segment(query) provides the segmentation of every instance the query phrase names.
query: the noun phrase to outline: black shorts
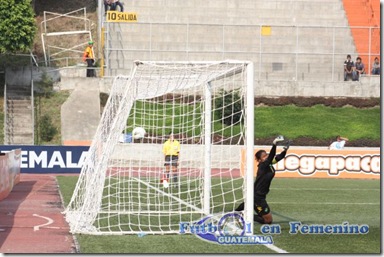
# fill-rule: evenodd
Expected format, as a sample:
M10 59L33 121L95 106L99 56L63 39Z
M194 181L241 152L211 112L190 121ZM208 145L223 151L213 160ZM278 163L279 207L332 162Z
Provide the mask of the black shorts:
M256 195L254 197L254 209L256 212L258 216L262 216L267 214L270 213L270 209L266 201L266 199L267 198Z
M177 166L178 164L178 156L172 155L166 155L165 157L165 161L164 166Z

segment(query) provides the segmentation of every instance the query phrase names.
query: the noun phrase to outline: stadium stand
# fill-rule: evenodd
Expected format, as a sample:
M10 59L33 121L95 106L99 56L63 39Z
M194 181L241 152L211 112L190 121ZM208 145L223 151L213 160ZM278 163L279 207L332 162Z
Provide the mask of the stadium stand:
M342 64L347 53L356 56L356 49L349 29L342 2L337 0L315 1L306 0L298 1L231 1L223 3L221 0L207 1L196 0L188 3L179 0L167 2L165 6L157 1L132 1L126 2L126 9L138 13L139 23L111 24L107 30L109 66L108 75L126 74L133 59L170 60L206 60L229 59L250 59L255 62L255 72L257 80L320 81L343 81L343 75ZM341 67L333 73L334 67Z
M343 0L345 10L348 20L350 26L353 27L359 26L360 27L374 27L370 29L362 28L351 28L352 35L356 46L357 52L362 59L362 62L365 64L367 73L371 73L371 66L373 62L375 57L379 57L380 53L380 0L359 0L353 1ZM376 55L369 55L370 52L375 53L379 53Z

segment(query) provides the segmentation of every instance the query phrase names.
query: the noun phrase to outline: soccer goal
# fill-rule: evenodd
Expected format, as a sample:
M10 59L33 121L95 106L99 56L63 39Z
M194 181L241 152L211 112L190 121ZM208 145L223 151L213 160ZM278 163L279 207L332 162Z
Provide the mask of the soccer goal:
M253 164L254 116L253 63L244 61L196 62L157 62L135 61L131 76L117 76L114 81L96 133L91 145L72 197L64 212L72 233L95 234L136 234L140 233L157 234L179 233L181 222L195 222L211 214L232 212L241 202L245 201L244 220L253 224ZM165 173L163 145L171 132L181 146L176 169ZM144 138L137 139L122 143L120 139L122 132L128 135L137 127L143 128L145 132ZM169 187L164 187L160 180L165 174L169 180Z

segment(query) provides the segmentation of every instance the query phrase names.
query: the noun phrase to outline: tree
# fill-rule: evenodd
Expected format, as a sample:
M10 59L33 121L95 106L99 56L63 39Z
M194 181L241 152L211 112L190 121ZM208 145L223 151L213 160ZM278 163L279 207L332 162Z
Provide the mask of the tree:
M41 78L41 80L36 82L34 90L35 90L35 95L40 97L41 96L48 98L50 98L54 93L53 86L53 82L51 78L52 77L49 77L46 71L43 71Z
M0 0L0 53L24 53L29 51L32 47L35 35L37 28L35 22L34 16L34 12L31 5L31 0Z
M54 126L50 116L46 115L43 115L40 120L40 127L41 125L40 132L40 137L43 141L47 142L51 141L58 132L57 128Z

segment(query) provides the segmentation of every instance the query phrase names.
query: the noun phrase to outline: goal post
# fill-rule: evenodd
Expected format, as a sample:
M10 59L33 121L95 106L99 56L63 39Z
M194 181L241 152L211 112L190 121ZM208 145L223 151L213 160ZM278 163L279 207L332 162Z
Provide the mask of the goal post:
M140 233L157 234L179 233L180 222L196 222L211 214L233 212L240 203L245 202L244 219L250 226L246 233L253 230L253 207L254 155L253 151L254 133L254 115L253 62L229 60L213 62L161 62L135 61L131 76L117 76L114 81L98 127L81 171L71 199L64 212L72 233L93 234L136 234ZM177 166L167 167L162 147L171 134L180 144ZM144 138L136 139L132 137L126 142L119 141L122 134L131 135L133 128L142 128L146 133ZM160 181L165 177L169 183L169 187L165 187ZM245 150L245 160L239 155ZM245 172L241 172L241 167L245 167Z

